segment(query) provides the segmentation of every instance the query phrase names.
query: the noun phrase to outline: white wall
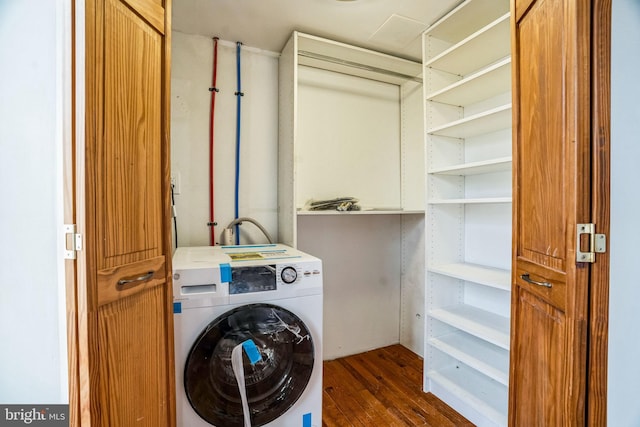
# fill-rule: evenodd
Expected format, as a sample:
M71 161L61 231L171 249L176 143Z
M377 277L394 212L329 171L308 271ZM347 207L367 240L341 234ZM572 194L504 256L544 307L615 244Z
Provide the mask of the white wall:
M54 404L67 403L66 335L64 297L57 239L61 223L60 157L62 144L61 127L61 38L64 33L62 17L67 8L64 1L38 0L20 1L0 0L0 170L2 209L0 215L0 269L0 404Z
M178 219L178 242L180 246L209 245L209 231L207 225L209 214L209 119L213 56L213 39L174 31L172 43L172 74L171 165L173 175L180 173L180 194L174 195ZM241 152L239 217L252 217L263 225L275 240L277 233L277 165L278 109L278 54L243 46L241 57L242 91L244 95L241 100ZM236 140L236 42L219 41L217 86L221 91L216 95L214 168L215 198L216 242L222 230L234 217L235 160ZM267 240L253 224L245 223L240 227L241 243L263 243Z
M611 253L608 375L608 425L618 427L640 427L640 407L637 400L640 395L640 342L637 331L640 320L640 286L637 276L637 250L640 239L637 224L640 213L640 196L638 190L638 163L640 159L640 85L637 78L637 71L640 66L640 2L636 0L615 0L612 4L612 56L611 101L612 105L611 138L611 222L610 249Z

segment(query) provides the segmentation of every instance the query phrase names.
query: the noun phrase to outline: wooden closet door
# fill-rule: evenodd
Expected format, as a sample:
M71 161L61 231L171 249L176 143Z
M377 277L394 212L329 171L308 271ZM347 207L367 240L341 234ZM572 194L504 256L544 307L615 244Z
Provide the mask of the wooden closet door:
M171 268L171 246L169 188L169 105L170 0L86 0L86 102L85 197L86 287L79 291L79 309L86 312L86 319L81 316L79 337L80 355L82 424L96 426L175 426Z
M512 30L514 117L514 183L511 350L509 426L585 426L586 408L590 264L576 261L577 224L591 222L591 160L590 39L591 19L590 2L567 0L512 0Z

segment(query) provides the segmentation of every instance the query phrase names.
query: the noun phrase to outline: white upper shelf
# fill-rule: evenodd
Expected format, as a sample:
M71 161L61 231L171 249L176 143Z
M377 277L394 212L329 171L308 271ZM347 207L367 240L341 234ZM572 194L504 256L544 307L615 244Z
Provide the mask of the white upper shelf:
M297 215L304 216L327 216L350 215L409 215L424 214L424 210L407 210L399 208L364 208L361 210L348 211L326 210L320 210L312 211L299 208L296 213Z
M510 284L511 276L510 271L496 268L467 263L453 263L451 264L443 264L428 267L428 271L454 278L476 283L482 285L492 287L510 292Z
M478 175L482 174L507 171L511 170L512 164L512 157L510 156L475 162L473 162L451 166L431 169L429 173L435 174L461 176Z
M483 28L426 62L424 66L458 75L465 76L510 54L510 38L504 35L510 33L510 14L507 13Z
M448 392L460 398L475 411L479 412L489 420L481 425L500 426L506 426L508 409L508 388L498 382L487 381L485 375L472 368L468 368L463 364L450 366L441 370L431 370L427 372L427 377Z
M421 80L422 68L420 63L378 52L299 32L295 32L297 39L298 64L305 65L346 74L399 85L410 80Z
M482 340L461 332L456 332L429 339L429 344L480 372L505 386L508 386L509 358L509 352L497 346L489 345Z
M473 136L481 135L504 129L511 127L512 119L512 106L510 103L480 113L427 130L428 134L459 138L467 138Z
M502 59L479 71L470 75L463 79L442 89L427 95L427 100L430 101L443 103L460 106L467 106L507 91L511 90L511 58L507 57Z
M468 305L457 306L437 309L429 312L429 316L448 324L467 333L509 351L510 340L509 329L510 325L509 318L503 317L493 313Z
M495 0L466 0L448 13L430 27L424 34L451 43L456 43L482 28L479 23L490 22L503 15L509 12L509 3Z
M467 198L445 199L429 199L428 203L432 205L443 204L499 204L512 203L512 197L485 197L481 198Z

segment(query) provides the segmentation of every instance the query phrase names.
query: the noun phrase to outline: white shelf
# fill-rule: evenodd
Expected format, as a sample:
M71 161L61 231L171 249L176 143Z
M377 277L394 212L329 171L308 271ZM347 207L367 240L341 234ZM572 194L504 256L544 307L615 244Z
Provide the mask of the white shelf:
M306 210L298 210L296 215L303 216L325 216L348 215L409 215L424 214L424 210L415 210L393 209L364 209L359 211L347 211L325 210L312 211Z
M507 171L511 170L512 164L512 156L505 157L469 163L446 167L436 168L429 171L429 173L434 174L461 176L476 175L490 173Z
M509 319L465 304L457 306L435 309L428 313L431 317L477 337L483 340L507 350L509 349L510 338L509 333Z
M429 344L446 354L454 358L505 386L508 386L509 362L509 352L505 350L462 332L457 332L442 336L431 338Z
M427 134L459 138L463 139L473 136L482 135L511 127L512 106L510 103L480 113L433 128L427 130Z
M508 400L508 388L488 379L476 371L462 365L461 366L448 368L444 370L432 371L427 371L427 377L448 392L461 399L471 407L497 425L507 426Z
M428 271L462 280L476 283L482 285L492 287L506 291L510 291L511 287L511 276L510 271L489 267L466 263L454 263L442 265L429 266Z
M430 101L460 106L470 105L498 94L511 90L511 58L507 57L453 84L427 95L427 100Z
M419 63L390 55L303 33L296 32L298 44L298 65L305 65L355 76L396 84L400 84L408 80L417 79L421 74L422 70Z
M510 39L509 35L510 27L510 14L507 13L473 34L426 62L424 66L459 75L465 76L510 54Z
M506 2L501 2L493 0L467 0L452 10L431 26L424 34L430 36L452 43L455 43L465 38L471 33L476 31L482 27L477 23L490 22L502 15L509 12L509 4Z
M444 204L497 204L512 203L512 197L496 197L492 198L476 198L444 199L430 199L427 203L433 205Z

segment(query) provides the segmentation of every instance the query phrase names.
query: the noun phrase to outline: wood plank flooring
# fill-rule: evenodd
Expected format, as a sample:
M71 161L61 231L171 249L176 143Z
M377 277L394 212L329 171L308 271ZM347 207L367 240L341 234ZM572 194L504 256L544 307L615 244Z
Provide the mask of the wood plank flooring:
M422 359L401 345L394 345L364 353L324 362L323 385L323 427L394 427L417 426L450 427L472 426L474 425L432 394L422 392Z

